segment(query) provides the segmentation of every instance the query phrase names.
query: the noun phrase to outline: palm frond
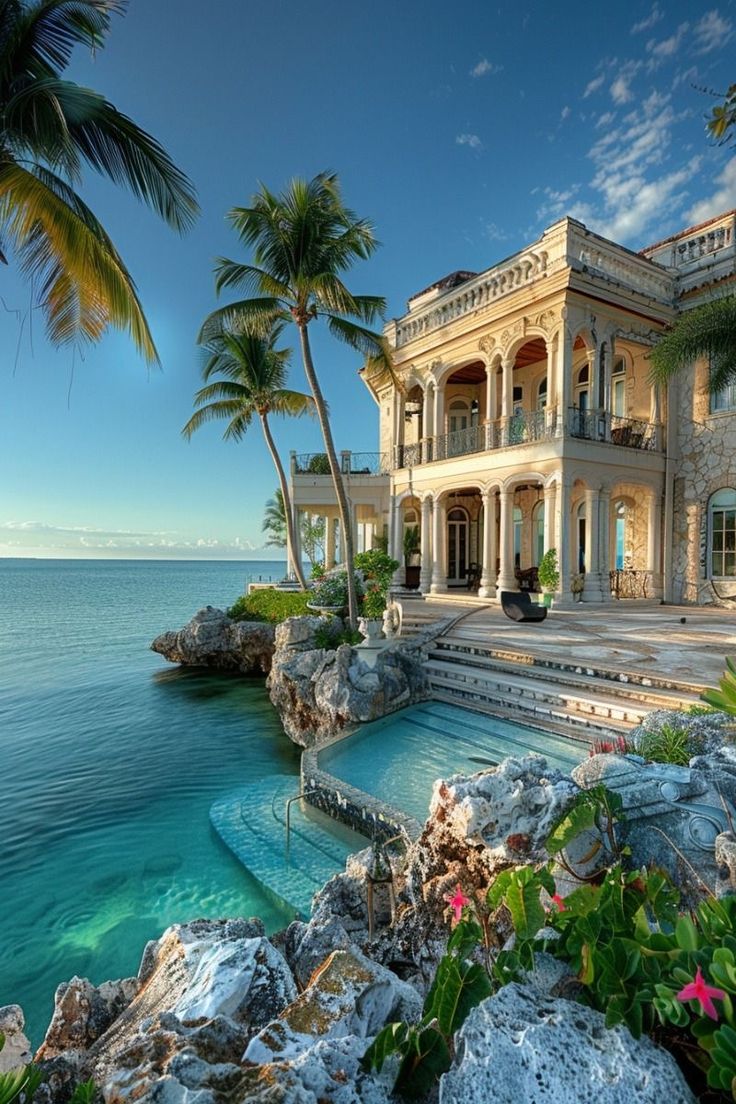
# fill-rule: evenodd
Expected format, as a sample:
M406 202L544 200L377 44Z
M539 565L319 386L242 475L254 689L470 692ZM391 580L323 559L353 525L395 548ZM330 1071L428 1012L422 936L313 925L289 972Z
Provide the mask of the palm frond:
M224 439L233 438L238 439L243 436L252 418L252 414L245 413L241 402L237 400L223 400L211 402L194 412L181 431L183 436L188 439L199 429L204 425L212 421L228 419L228 424L223 434Z
M271 297L256 298L241 300L215 310L206 318L200 329L197 340L199 344L204 344L223 333L240 329L248 329L258 333L267 333L274 322L288 320L290 316L285 312L279 299Z
M316 405L312 396L301 392L285 389L281 389L273 392L270 397L270 412L276 415L292 417L301 417L307 415L315 417L317 412Z
M34 174L15 164L0 165L0 226L18 252L23 271L37 279L46 315L49 335L54 343L65 343L81 338L96 340L109 324L128 331L141 354L151 363L158 363L157 353L131 277L98 220L69 186L48 170L38 167Z
M288 285L274 278L266 271L258 267L233 261L226 258L221 257L216 260L214 272L216 292L220 294L225 288L236 288L241 291L264 294L285 300L292 298L292 292Z
M383 335L349 320L332 314L325 314L330 333L339 340L358 351L368 358L376 358L380 359L384 357L386 347Z
M659 341L652 351L650 359L652 380L662 384L674 375L691 366L700 358L708 358L710 366L709 384L711 391L719 391L730 382L736 382L736 297L730 296L714 300L685 312Z
M16 5L17 16L6 30L0 49L0 85L8 86L24 76L38 77L57 76L67 68L75 46L81 45L93 50L102 47L110 29L111 15L125 13L128 0L36 0L35 4Z

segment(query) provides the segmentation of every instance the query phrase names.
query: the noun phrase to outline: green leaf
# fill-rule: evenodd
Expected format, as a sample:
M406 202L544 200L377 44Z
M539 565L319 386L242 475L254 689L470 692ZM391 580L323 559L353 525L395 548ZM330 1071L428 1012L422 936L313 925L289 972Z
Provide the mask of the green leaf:
M380 1072L387 1057L395 1053L404 1053L406 1043L412 1029L405 1022L394 1022L385 1025L366 1050L361 1060L361 1067L367 1071L375 1070Z
M511 883L513 871L509 869L506 869L497 874L493 882L487 892L486 898L489 909L493 912L500 906Z
M440 962L435 977L424 1004L424 1021L435 1019L444 1035L450 1037L458 1030L471 1010L492 992L491 982L485 970L481 965L463 961L451 955L446 955Z
M421 1031L414 1031L410 1040L409 1050L401 1064L394 1089L409 1099L423 1099L432 1089L441 1075L449 1069L451 1064L451 1056L448 1044L443 1036L434 1026L430 1025Z
M697 931L691 918L687 915L681 915L677 921L675 928L675 935L677 944L682 950L689 951L697 951L699 942Z
M547 838L545 845L548 852L552 855L556 854L566 849L574 839L585 831L595 827L596 817L596 810L593 804L586 801L575 805L557 825Z

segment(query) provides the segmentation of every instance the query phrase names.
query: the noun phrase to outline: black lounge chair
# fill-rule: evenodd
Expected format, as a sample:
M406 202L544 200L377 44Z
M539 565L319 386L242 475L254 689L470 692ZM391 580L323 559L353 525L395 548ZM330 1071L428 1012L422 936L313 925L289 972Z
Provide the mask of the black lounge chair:
M501 592L500 596L502 608L507 617L518 622L541 622L546 618L548 611L546 606L533 603L528 592Z

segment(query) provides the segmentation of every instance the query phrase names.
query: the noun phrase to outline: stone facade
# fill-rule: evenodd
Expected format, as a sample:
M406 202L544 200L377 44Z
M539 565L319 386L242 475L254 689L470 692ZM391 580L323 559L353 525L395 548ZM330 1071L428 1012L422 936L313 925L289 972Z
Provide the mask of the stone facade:
M406 315L387 324L385 334L393 349L398 384L374 386L363 376L377 403L379 454L342 454L359 546L368 548L378 534L388 532L390 553L401 562L405 527L418 524L421 535L421 591L436 594L475 583L482 598L495 600L500 591L536 585L535 569L545 549L556 548L561 569L556 601L569 602L573 575L584 573L583 601L608 602L612 597L643 597L699 603L727 602L736 585L714 570L712 494L736 487L736 393L711 414L706 365L697 365L665 394L652 385L648 358L651 347L678 313L726 291L736 272L736 212L731 212L635 253L593 233L575 219L563 218L516 255L482 273L457 272L410 299ZM337 516L330 478L309 473L302 457L291 463L295 508Z

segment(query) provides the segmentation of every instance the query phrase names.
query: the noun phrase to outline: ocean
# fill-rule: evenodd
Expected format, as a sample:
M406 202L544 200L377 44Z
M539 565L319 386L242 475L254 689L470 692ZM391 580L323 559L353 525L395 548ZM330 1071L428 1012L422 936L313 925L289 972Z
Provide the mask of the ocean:
M202 916L261 915L270 931L287 921L222 844L208 823L208 808L215 797L240 784L276 772L298 774L299 758L268 700L262 680L177 669L149 650L150 641L161 631L182 626L203 604L226 607L243 591L247 575L279 575L284 565L270 562L0 560L0 1004L17 1003L23 1007L30 1039L37 1047L52 1013L55 986L76 974L96 982L135 974L145 943L172 923Z

